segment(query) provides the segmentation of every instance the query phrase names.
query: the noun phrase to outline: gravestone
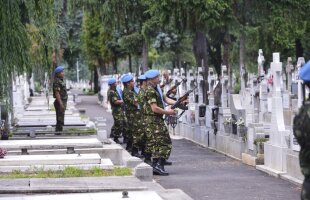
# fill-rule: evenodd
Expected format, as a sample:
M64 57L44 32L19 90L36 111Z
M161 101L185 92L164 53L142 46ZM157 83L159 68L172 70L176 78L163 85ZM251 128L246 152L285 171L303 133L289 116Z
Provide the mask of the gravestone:
M265 167L276 170L280 172L286 172L286 154L288 145L286 140L290 133L285 128L283 112L283 105L282 101L280 84L282 71L282 64L280 61L280 53L273 53L273 61L271 64L271 68L273 76L272 106L271 127L270 138L268 142L264 143L265 155Z

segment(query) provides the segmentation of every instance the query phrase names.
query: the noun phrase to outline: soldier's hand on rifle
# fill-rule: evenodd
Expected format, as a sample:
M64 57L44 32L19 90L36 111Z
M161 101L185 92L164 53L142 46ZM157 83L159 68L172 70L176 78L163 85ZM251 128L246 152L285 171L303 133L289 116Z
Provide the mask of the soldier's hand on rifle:
M183 105L187 105L189 102L188 98L187 98L180 103Z
M176 115L178 113L177 110L173 109L168 109L167 111L168 113L166 114L171 115Z

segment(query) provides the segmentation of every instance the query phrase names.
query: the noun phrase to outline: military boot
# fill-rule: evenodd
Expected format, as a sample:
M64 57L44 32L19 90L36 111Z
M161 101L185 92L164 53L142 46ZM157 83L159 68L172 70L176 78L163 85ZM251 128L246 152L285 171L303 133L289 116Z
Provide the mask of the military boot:
M153 161L153 174L165 176L168 176L169 174L169 173L165 171L164 166L164 160L163 158L159 158L156 164L154 162L154 158Z
M135 157L142 158L144 158L144 156L139 154L138 149L136 147L132 147L132 151L131 155Z
M166 160L165 158L164 165L172 165L172 162L168 161L167 162L167 158Z
M145 156L144 161L145 163L151 166L152 166L151 155L150 153L144 153L144 158Z

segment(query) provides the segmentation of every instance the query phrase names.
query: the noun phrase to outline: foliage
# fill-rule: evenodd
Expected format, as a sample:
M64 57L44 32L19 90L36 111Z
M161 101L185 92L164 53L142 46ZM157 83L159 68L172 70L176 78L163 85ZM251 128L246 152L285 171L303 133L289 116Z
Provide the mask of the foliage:
M260 137L255 139L254 139L253 143L254 145L258 145L268 141L268 140L269 139Z
M228 125L232 123L232 118L230 117L228 118L224 118L224 122L223 123L224 125Z

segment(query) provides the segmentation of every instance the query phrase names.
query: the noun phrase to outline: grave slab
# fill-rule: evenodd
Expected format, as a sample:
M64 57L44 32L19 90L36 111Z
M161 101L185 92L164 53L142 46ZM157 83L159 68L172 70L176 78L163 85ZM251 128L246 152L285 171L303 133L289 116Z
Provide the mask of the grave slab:
M105 193L93 193L73 194L60 194L54 195L56 194L50 195L38 195L34 196L14 197L10 197L11 200L47 200L45 199L52 200L66 199L85 200L100 200L104 199L113 200L120 200L124 199L122 193L123 192L109 192ZM132 191L128 192L128 199L137 200L146 200L144 199L153 200L163 200L156 192L152 191ZM0 200L5 199L8 197L3 197L2 199L0 196Z
M55 148L55 149L71 147L77 147L81 148L86 147L90 147L94 148L103 147L102 143L98 140L95 138L84 139L86 138L82 139L55 139L35 140L0 140L0 146L8 150L19 149L25 148L28 149L41 149L39 148L46 149L51 149Z
M56 171L63 170L67 167L72 167L77 168L83 170L90 170L95 167L108 170L109 169L113 169L113 165L114 166L111 160L109 159L101 159L101 163L99 164L88 164L68 165L42 165L14 166L0 166L0 172L3 173L9 173L13 171L18 171L27 172L36 171L39 169L49 170Z
M11 156L5 156L2 160L1 158L0 166L15 166L34 165L70 165L75 164L73 165L82 164L99 164L101 163L101 159L99 155L97 154L64 154L60 155L33 155Z

